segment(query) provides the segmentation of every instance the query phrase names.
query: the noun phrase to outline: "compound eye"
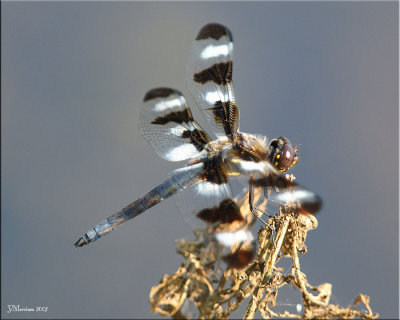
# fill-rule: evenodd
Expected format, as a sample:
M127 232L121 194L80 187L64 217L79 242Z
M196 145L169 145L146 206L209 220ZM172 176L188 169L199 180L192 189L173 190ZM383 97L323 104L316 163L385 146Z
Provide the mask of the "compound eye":
M287 171L293 164L295 157L294 151L292 146L291 144L287 144L282 148L281 152L276 155L277 161L277 166L278 170L283 171Z
M272 163L276 169L280 171L280 172L284 172L290 169L293 165L297 163L298 159L297 148L292 145L288 139L282 137L270 143L272 148L271 157Z

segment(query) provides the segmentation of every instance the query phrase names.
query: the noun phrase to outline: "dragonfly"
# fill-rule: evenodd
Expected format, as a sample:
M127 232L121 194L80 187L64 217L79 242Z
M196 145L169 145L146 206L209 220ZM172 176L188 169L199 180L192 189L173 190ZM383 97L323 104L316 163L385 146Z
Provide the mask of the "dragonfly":
M211 23L202 27L193 43L187 67L187 80L189 89L198 108L215 136L214 140L195 120L185 98L180 91L166 87L160 87L149 90L144 97L140 112L139 128L142 135L161 158L170 161L187 161L186 166L173 171L164 182L93 227L75 242L75 247L82 247L103 237L121 224L135 217L173 195L184 195L184 204L195 207L190 211L197 219L215 227L212 236L225 250L222 258L230 268L244 268L255 258L255 249L254 238L248 225L243 226L244 216L241 211L243 207L238 205L238 198L233 195L231 183L235 177L244 178L248 192L248 205L251 212L259 218L260 213L253 195L255 190L261 189L264 197L277 204L281 208L290 208L300 214L315 214L321 209L322 201L318 195L294 181L286 172L299 161L298 149L285 136L269 140L264 136L239 132L239 109L235 99L232 79L233 63L233 39L229 28L217 23Z

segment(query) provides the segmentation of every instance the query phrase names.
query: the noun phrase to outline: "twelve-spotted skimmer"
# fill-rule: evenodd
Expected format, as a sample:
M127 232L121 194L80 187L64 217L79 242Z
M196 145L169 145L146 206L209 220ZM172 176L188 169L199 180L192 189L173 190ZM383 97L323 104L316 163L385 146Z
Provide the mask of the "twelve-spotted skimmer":
M159 156L170 161L189 160L185 167L173 171L165 181L138 199L92 228L75 243L75 247L81 247L93 242L107 234L117 226L131 219L167 198L179 192L184 193L189 189L190 195L186 202L193 205L197 200L206 198L207 207L195 208L195 215L207 223L216 225L214 239L227 249L223 259L229 266L240 268L245 266L254 258L255 246L251 232L246 228L240 227L240 222L244 220L241 210L231 192L230 181L233 176L246 176L250 196L256 188L262 188L266 197L282 207L290 207L303 214L313 214L320 210L322 202L319 196L299 185L284 173L298 162L298 151L287 138L281 137L271 140L268 144L266 137L239 132L239 110L235 101L232 81L233 51L232 35L227 28L219 24L211 23L202 28L193 44L187 69L187 77L189 88L198 107L218 139L213 140L194 119L183 95L178 90L167 88L156 88L147 92L144 98L140 115L140 132ZM253 203L253 198L249 196L250 210L256 215L257 208Z

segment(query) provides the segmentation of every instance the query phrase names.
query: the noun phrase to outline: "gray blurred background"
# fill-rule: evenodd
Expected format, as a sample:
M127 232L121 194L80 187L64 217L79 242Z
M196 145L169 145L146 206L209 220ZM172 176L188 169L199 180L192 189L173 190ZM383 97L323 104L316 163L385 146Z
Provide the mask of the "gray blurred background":
M241 131L264 134L271 138L284 135L300 147L300 162L292 171L300 182L322 196L325 206L318 217L319 227L308 235L308 254L301 257L302 268L313 286L327 281L333 284L333 303L348 306L360 292L371 296L371 307L384 318L398 318L398 146L398 4L394 2L347 2L168 3L127 2L123 3L18 3L2 2L1 191L1 316L8 318L160 318L149 311L148 294L165 273L172 274L183 259L175 253L174 239L192 236L192 232L170 199L121 227L106 238L85 248L75 249L72 244L91 227L161 182L169 172L183 164L167 162L157 157L140 135L137 126L139 109L145 92L152 87L167 86L179 89L189 97L185 76L185 68L191 44L200 28L208 22L219 22L230 27L235 39L234 77L237 99L241 112ZM279 294L278 305L291 308L300 300L300 294L289 288ZM47 306L48 312L7 312L7 305L26 307Z

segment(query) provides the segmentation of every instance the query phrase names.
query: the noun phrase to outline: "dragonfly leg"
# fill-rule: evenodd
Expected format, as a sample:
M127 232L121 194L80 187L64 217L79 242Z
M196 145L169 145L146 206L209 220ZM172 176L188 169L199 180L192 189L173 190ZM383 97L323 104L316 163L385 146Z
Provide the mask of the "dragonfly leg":
M262 219L261 218L256 211L258 211L262 213L264 213L263 211L253 205L254 197L254 188L250 183L249 192L249 206L250 210L254 216L266 226L268 226L268 224Z
M267 213L265 210L261 209L253 204L254 198L254 186L252 185L250 185L249 190L249 204L251 212L259 218L259 216L254 212L257 211L266 216L269 218L272 218L273 216Z

